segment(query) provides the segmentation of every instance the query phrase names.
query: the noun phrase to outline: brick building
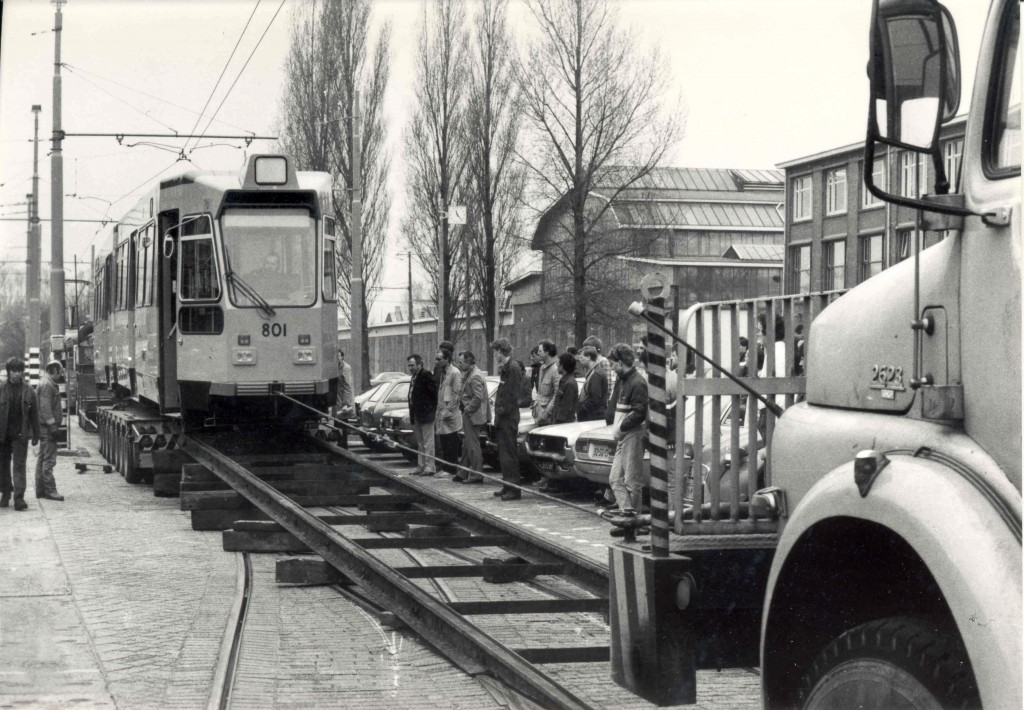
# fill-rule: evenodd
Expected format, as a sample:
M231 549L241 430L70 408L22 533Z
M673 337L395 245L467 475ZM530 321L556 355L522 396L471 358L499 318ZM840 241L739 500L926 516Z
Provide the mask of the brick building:
M912 255L915 235L915 210L886 203L872 196L863 185L864 142L784 162L779 165L785 172L786 199L785 240L785 293L802 293L849 288ZM892 192L911 197L934 191L935 171L929 158L920 154L891 149L886 154L877 155L872 166L875 183ZM954 193L958 182L966 120L964 115L944 126L940 134L945 170ZM921 243L926 247L936 243L944 235L929 233Z

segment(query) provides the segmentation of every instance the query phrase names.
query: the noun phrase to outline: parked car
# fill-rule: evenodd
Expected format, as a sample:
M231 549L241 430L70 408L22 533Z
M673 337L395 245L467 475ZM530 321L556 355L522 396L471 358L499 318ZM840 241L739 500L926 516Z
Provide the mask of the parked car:
M375 389L372 395L359 406L359 426L364 432L360 436L364 444L373 451L385 451L385 445L376 440L376 434L381 423L382 418L387 412L408 407L408 394L411 378L406 376L400 380L390 380L382 383Z
M545 426L533 429L526 434L526 449L532 464L542 476L550 480L557 480L581 477L574 467L574 458L575 447L578 437L584 433L605 426L603 419L594 421L572 422Z
M408 377L408 373L387 371L379 373L370 379L370 384L373 385L381 384L385 382L402 379Z
M574 465L578 475L601 485L607 485L609 475L617 446L614 436L615 425L605 425L579 434L574 445ZM686 443L683 453L686 467L695 458L691 442L694 435L694 421L695 407L689 406L686 411L685 433ZM712 451L710 441L704 441L702 451L702 484L710 470ZM722 441L727 442L731 434L731 409L727 406L721 416L722 428ZM643 466L644 486L650 485L650 457L649 449L644 452ZM671 439L668 444L668 471L674 470L676 451ZM712 414L712 398L707 397L704 407L704 416L708 421ZM732 464L726 455L720 463L720 470L723 476ZM746 440L746 430L745 421L741 419L741 442ZM740 478L741 492L746 486L746 475L744 471ZM729 493L728 488L723 480L722 499L725 500ZM673 421L668 429L674 432L675 425ZM744 466L745 457L737 465ZM721 446L723 451L729 447Z
M381 436L386 437L383 444L388 448L394 450L398 449L408 461L414 462L418 459L415 451L417 446L411 423L408 407L393 410L383 415L378 431ZM485 376L485 381L492 408L494 394L500 381L497 376ZM484 453L485 462L496 467L488 458L485 446L487 439L486 427L480 431L481 448ZM402 445L405 449L399 449L396 443Z

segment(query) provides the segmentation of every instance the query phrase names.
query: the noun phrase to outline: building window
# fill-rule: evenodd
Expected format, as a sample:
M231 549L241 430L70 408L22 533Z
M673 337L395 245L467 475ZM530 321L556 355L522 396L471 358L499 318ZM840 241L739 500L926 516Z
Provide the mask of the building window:
M809 244L803 246L795 247L790 251L793 266L791 279L790 290L793 293L810 293L810 255L811 249Z
M792 188L793 204L793 210L792 217L793 221L797 221L811 218L812 205L811 182L811 176L802 176L794 179Z
M845 287L845 240L836 240L823 243L823 290L837 290Z
M826 175L826 214L831 215L838 214L846 212L847 206L846 171L845 167L829 170Z
M896 231L896 243L895 264L909 258L913 252L913 247L915 230L911 229L905 229Z
M887 177L886 162L884 157L874 159L872 169L872 179L875 186L882 190L887 190ZM862 185L862 207L869 208L880 206L884 203L869 191L866 186Z
M860 238L860 269L859 280L862 282L882 271L884 267L883 246L883 236L880 234Z
M962 139L948 141L943 147L944 167L947 179L951 187L951 192L955 193L959 191L959 172L962 161L963 143Z
M928 173L927 155L908 151L901 154L901 196L911 198L918 198L922 195L929 184ZM918 168L920 180L918 181Z

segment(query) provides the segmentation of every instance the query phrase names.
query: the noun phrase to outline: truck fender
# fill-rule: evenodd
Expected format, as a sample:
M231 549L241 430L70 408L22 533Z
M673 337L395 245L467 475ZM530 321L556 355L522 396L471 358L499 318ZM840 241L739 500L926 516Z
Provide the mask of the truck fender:
M770 572L762 622L761 661L765 672L766 692L770 693L772 660L786 652L772 640L779 623L773 616L786 602L778 587L790 561L801 556L801 545L810 544L814 531L828 524L855 527L859 520L885 527L912 549L935 581L948 606L969 655L984 707L1020 707L1022 695L1021 678L1022 559L1020 507L1002 499L986 479L956 462L914 456L907 453L892 453L863 498L854 480L853 461L841 465L820 479L797 505L782 532ZM844 569L815 569L815 575L804 575L808 587L826 578L841 579Z

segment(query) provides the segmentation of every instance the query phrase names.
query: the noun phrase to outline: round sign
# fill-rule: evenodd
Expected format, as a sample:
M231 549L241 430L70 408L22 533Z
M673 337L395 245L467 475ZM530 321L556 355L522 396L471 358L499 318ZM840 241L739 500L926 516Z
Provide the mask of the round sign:
M664 297L668 292L670 281L663 273L656 271L644 276L641 280L640 287L641 293L645 299L650 299Z

